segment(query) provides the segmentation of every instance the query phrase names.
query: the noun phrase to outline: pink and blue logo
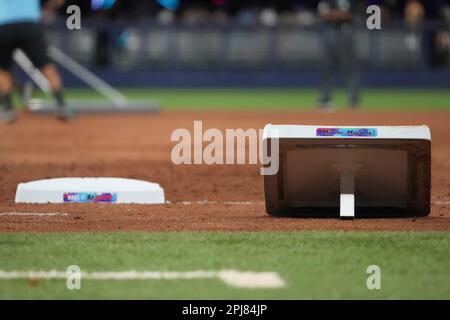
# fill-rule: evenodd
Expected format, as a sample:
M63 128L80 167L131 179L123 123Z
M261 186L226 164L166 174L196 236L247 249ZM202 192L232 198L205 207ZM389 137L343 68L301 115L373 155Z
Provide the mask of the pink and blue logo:
M117 202L117 194L115 193L86 193L80 192L82 193L64 193L63 198L64 202L67 203L113 203Z
M333 137L331 136L340 137L376 137L377 135L377 129L375 128L317 128L316 131L316 136L325 137Z

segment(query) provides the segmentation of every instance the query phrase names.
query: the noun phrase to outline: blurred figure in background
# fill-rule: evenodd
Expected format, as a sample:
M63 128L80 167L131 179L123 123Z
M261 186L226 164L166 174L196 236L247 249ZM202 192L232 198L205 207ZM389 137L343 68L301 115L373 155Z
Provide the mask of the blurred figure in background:
M423 5L417 0L408 0L405 7L404 14L406 23L410 25L411 26L417 26L422 23L425 17L425 11Z
M11 69L13 65L13 51L18 48L22 50L30 59L36 68L40 69L42 73L48 80L55 99L57 104L57 116L64 120L71 119L73 115L66 107L63 95L63 88L61 78L54 64L52 64L47 54L47 45L44 36L44 32L43 28L40 24L41 16L41 0L0 0L0 96L1 102L0 117L0 121L9 123L15 121L15 114L12 100L13 82L11 73ZM45 4L44 10L52 11L57 9L64 4L64 0L48 0Z
M318 6L319 17L324 22L323 39L323 55L321 81L319 101L322 110L330 110L334 108L332 100L332 84L336 77L337 70L340 68L348 83L349 97L348 103L351 108L357 108L359 104L359 74L358 59L354 41L353 18L356 7L356 1L352 0L321 0Z

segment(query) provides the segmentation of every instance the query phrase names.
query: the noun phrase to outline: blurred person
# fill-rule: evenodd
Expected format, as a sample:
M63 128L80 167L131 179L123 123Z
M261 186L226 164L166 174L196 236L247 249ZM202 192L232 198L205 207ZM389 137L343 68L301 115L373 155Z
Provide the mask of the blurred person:
M425 11L423 5L417 0L408 0L405 7L404 14L405 19L406 23L412 26L420 25L423 21L425 16Z
M425 19L433 21L433 26L424 30L424 37L427 48L428 56L428 61L431 67L436 68L444 68L449 64L450 58L450 35L448 26L450 21L450 0L440 0L438 1L426 1L422 3L425 13Z
M335 107L332 102L332 84L335 79L338 68L341 68L348 84L349 97L348 102L349 106L353 109L358 107L359 103L359 72L358 59L355 46L354 32L352 24L356 7L356 0L322 0L318 6L319 17L324 22L323 39L323 55L319 101L322 110L331 110Z
M446 4L442 5L441 10L443 19L448 22L450 22L450 0L448 4Z
M155 20L158 24L165 25L170 25L174 23L176 18L173 10L165 9L161 9L157 14L155 18Z
M191 25L199 25L206 24L211 21L211 16L210 12L206 8L199 6L192 5L192 6L187 7L184 11L181 17L181 21L186 24Z
M39 69L49 82L57 107L56 116L63 120L68 120L73 117L73 114L66 106L63 94L63 87L60 75L56 67L51 61L47 54L47 46L44 35L44 30L40 23L41 17L41 0L0 0L0 97L1 101L0 110L0 121L10 123L15 121L16 117L12 100L13 82L11 73L11 69L13 65L13 51L18 48L22 50L30 59L35 67ZM48 0L43 8L44 12L55 11L64 4L65 0Z
M384 21L388 21L392 20L401 19L401 12L400 14L398 13L400 4L398 0L368 0L366 5L377 5L381 7L382 20Z
M277 12L274 8L268 7L263 9L262 9L260 13L259 20L261 25L269 27L273 27L277 25L279 20L279 17Z

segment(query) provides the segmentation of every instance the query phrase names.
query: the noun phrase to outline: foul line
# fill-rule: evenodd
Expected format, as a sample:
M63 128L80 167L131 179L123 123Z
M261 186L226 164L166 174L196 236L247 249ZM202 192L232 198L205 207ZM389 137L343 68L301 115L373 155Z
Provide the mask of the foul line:
M201 200L199 201L168 201L165 203L170 204L192 205L196 204L205 205L217 205L215 204L222 205L257 205L266 203L263 201L217 201ZM450 205L450 201L432 201L431 204L434 205Z
M259 288L282 288L285 284L282 278L275 272L259 272L231 270L211 271L187 271L183 272L173 271L137 271L131 270L129 271L107 272L80 272L79 276L81 280L85 279L94 280L172 280L183 279L187 280L194 279L219 279L229 286L240 288L256 289ZM53 270L49 271L0 271L0 280L28 279L73 279L77 274Z
M199 201L175 201L173 202L167 201L167 204L172 204L191 205L195 204L206 205L217 205L215 204L224 205L249 205L262 204L265 202L263 201L217 201L201 200Z
M0 212L0 216L43 216L68 216L68 213L52 212L45 213L31 212Z
M250 205L260 205L266 203L263 201L218 201L200 200L198 201L166 201L166 204L183 205L243 205L245 206ZM68 213L56 212L0 212L0 216L30 216L43 217L64 216L68 216ZM450 205L450 201L432 201L431 204L434 205Z

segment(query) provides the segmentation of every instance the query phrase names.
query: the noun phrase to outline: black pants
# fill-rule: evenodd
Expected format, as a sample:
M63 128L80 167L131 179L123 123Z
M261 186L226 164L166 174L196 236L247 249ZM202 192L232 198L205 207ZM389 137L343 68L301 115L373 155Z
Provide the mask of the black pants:
M0 25L0 69L6 70L10 70L13 64L12 52L18 48L23 50L24 52L30 59L36 68L41 68L51 63L51 61L47 54L47 44L44 35L44 28L39 23L27 22L23 22L19 23L13 23L4 25Z
M354 41L353 29L342 26L327 26L322 35L323 46L322 61L322 68L320 94L319 98L321 103L326 103L331 101L331 93L334 81L337 75L338 71L341 71L347 81L349 94L349 105L357 105L359 101L359 69L358 58Z

